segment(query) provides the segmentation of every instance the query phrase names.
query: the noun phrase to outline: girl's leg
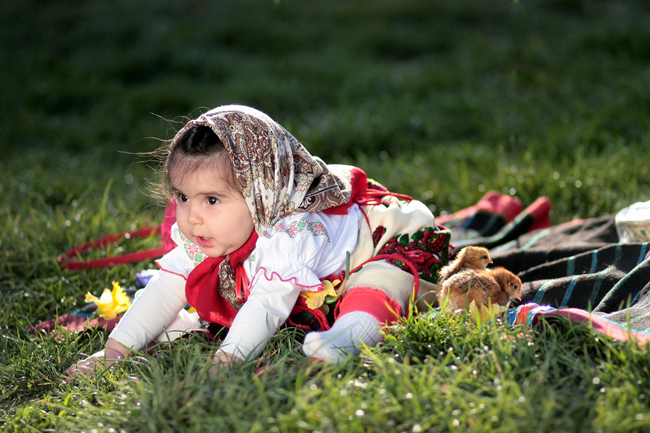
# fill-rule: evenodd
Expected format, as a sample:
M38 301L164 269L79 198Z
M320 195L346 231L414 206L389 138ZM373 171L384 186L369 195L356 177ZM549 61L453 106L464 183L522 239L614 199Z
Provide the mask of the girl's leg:
M433 215L423 203L414 200L408 203L402 202L362 207L367 217L359 220L359 238L352 255L351 261L353 269L363 264L361 268L350 276L346 286L346 293L341 301L338 317L330 330L323 332L313 332L306 335L303 350L307 355L334 362L339 362L349 355L358 354L362 345L373 346L383 340L380 327L392 323L407 312L414 289L414 276L398 267L383 260L367 262L370 258L378 255L400 253L396 245L391 249L396 239L406 236L414 244L429 239L424 247L415 249L431 253L439 253L449 247L448 239L437 247L430 244L432 240L431 236L425 236L425 231L433 231L435 226ZM444 251L440 258L445 258L448 251ZM426 291L420 285L421 295ZM428 290L432 289L433 284L429 284ZM417 231L420 236L413 236Z
M364 345L373 347L384 339L381 330L382 325L391 324L399 318L401 306L387 296L385 292L367 287L356 287L347 293L341 301L338 317L330 330L322 332L310 332L305 338L303 350L307 356L337 363L342 362L348 355L357 355Z

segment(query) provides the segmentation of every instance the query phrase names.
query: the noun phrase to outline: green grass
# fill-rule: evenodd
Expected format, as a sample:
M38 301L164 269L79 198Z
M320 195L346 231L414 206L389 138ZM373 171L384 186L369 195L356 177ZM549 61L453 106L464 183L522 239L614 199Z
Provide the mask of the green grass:
M98 331L42 338L26 333L30 326L80 307L87 290L98 294L114 280L128 286L145 263L81 272L61 271L56 255L80 243L111 233L160 223L163 210L145 194L152 163L138 153L152 151L181 125L182 118L221 104L246 103L270 114L325 161L356 164L391 189L421 199L439 214L472 205L489 189L515 194L527 205L543 194L554 203L553 223L613 213L634 202L650 200L650 9L644 2L584 1L318 1L162 2L152 0L72 3L23 0L0 3L0 310L0 427L6 431L391 431L648 431L650 359L644 349L596 336L584 328L564 323L537 332L507 329L495 323L479 329L444 315L416 317L390 330L385 344L339 366L308 364L300 350L301 334L285 329L259 359L209 380L199 373L214 347L197 337L181 341L152 356L144 354L99 378L62 385L62 371L83 354L98 350L107 335ZM125 252L156 245L156 240L120 243Z

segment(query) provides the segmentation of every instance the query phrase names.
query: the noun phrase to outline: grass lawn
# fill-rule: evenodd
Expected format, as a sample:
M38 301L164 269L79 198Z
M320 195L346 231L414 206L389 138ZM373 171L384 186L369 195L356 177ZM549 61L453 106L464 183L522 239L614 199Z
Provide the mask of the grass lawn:
M64 385L62 371L86 353L97 351L108 336L99 330L41 338L27 333L28 327L81 307L87 290L98 295L114 281L131 286L136 272L155 265L149 262L81 272L61 271L55 257L71 247L108 234L160 223L163 210L146 195L152 162L146 155L183 124L183 118L222 104L239 103L259 107L293 133L313 153L330 162L356 164L392 190L423 200L438 215L472 205L489 189L515 195L526 205L545 194L554 204L553 222L611 214L634 202L650 200L650 11L647 2L558 0L518 1L318 1L254 0L237 2L184 0L98 1L81 2L19 0L0 2L0 390L0 427L3 432L64 431L238 432L611 431L650 431L650 357L644 348L599 337L586 328L564 323L536 331L506 328L495 322L478 328L463 318L438 313L414 317L388 330L384 344L340 365L309 364L300 350L302 334L284 328L259 359L210 379L200 373L214 346L195 336L163 348L154 356L143 354L96 378ZM156 238L122 243L103 255L157 246Z

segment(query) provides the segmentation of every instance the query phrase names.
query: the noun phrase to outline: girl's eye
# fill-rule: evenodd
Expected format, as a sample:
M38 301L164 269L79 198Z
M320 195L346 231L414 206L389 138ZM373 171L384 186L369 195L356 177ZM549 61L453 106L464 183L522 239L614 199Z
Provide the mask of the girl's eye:
M219 203L219 199L218 199L215 197L208 197L208 199L207 200L210 205L217 205L215 204Z
M181 202L185 202L189 201L189 198L186 196L180 193L178 193L177 196L177 200Z

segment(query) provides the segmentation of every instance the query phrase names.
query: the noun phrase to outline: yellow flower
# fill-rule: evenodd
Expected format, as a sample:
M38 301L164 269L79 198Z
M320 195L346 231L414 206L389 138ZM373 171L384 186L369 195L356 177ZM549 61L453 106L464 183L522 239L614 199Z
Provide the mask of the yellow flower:
M479 324L484 323L488 320L507 311L506 307L496 304L492 304L489 306L481 305L479 310L479 308L473 300L469 306L469 311L472 318Z
M113 290L105 289L104 290L100 298L98 298L89 292L86 294L85 301L87 303L94 302L97 306L97 311L100 317L107 319L114 319L119 314L127 310L132 305L128 297L120 285L116 281L112 282Z
M306 303L307 307L311 309L315 309L321 307L325 301L326 297L330 296L336 299L337 293L335 289L334 290L335 285L339 284L341 280L335 280L333 283L327 280L323 280L323 290L316 292L302 292L300 295L307 299Z

